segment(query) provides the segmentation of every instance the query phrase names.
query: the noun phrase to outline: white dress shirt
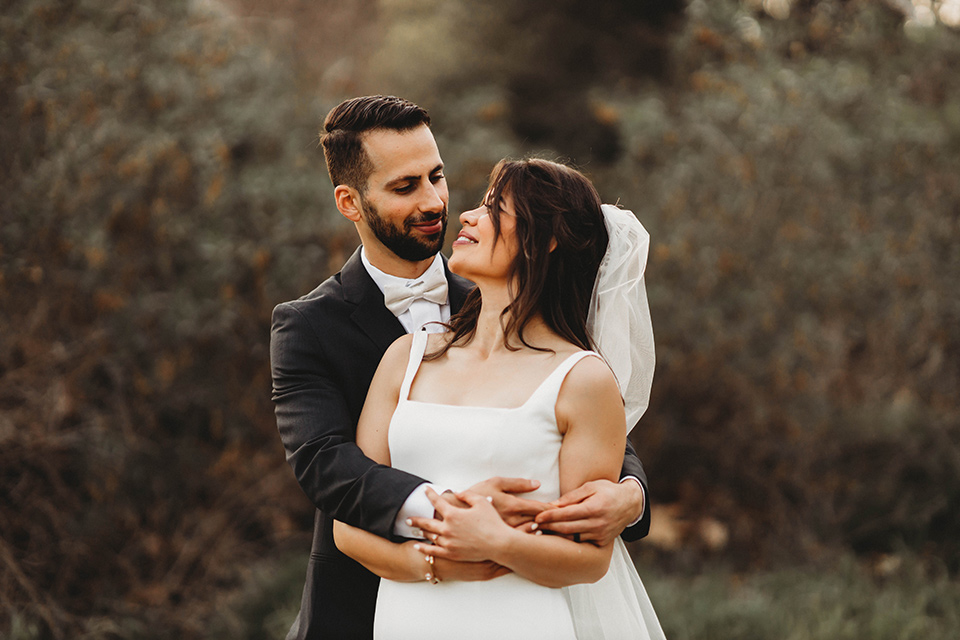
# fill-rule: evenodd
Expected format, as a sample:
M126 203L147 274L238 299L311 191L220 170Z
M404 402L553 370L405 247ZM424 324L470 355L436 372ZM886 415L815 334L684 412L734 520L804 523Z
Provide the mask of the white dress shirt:
M422 298L413 301L408 309L397 317L407 332L411 333L432 322L448 322L451 314L448 295L447 303L439 305ZM385 273L371 264L366 256L365 252L361 248L361 259L365 268L382 293L389 283L404 286L418 282L421 278L408 279L395 276ZM444 276L444 269L441 257L438 253L434 260L423 275L432 271ZM427 325L427 332L441 332L446 329L437 324Z

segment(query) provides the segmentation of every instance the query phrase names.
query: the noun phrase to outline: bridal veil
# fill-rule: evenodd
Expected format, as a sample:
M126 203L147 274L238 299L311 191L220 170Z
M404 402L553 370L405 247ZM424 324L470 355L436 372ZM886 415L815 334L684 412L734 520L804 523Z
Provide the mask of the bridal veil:
M608 246L599 268L588 315L587 328L595 350L604 358L615 374L624 400L628 433L639 420L649 403L655 360L652 325L644 280L644 275L650 244L649 235L632 212L610 205L602 205L602 212L609 237ZM585 640L661 640L665 638L654 609L622 540L615 540L609 571L597 583L573 585L563 589L571 611L578 639Z

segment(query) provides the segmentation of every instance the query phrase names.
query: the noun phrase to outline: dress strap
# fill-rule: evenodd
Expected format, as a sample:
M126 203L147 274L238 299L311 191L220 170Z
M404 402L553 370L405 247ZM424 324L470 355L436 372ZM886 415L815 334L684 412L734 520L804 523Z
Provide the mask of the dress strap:
M404 401L408 399L411 386L421 363L426 348L428 336L428 332L422 329L414 332L413 331L409 358L403 381L401 385L399 397L400 401Z
M546 406L554 407L556 403L563 382L570 371L579 361L588 356L592 356L601 357L596 352L583 350L575 353L569 356L555 368L553 372L545 379L533 394L535 396L544 395ZM534 399L532 396L528 403Z

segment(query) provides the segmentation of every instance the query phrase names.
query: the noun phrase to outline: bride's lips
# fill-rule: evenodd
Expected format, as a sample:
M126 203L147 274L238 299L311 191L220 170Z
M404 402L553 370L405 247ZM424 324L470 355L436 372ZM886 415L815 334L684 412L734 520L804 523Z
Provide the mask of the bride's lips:
M458 235L454 242L453 241L453 246L469 244L477 244L478 241L469 234L466 230L462 230Z
M412 224L411 226L426 235L432 235L440 233L442 231L444 218L439 216L438 218L431 220Z

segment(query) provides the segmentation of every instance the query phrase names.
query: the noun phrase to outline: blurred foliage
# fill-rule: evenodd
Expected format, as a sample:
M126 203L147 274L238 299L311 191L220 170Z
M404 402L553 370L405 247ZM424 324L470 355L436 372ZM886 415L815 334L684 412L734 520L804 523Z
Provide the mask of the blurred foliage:
M783 22L746 11L735 3L693 3L687 28L675 41L676 92L604 95L625 129L629 156L600 180L608 199L618 196L648 224L653 240L648 284L658 340L658 375L651 409L639 436L660 500L681 500L692 514L710 514L730 526L731 544L727 551L745 565L765 557L815 552L820 545L844 544L862 553L887 552L900 544L946 558L954 572L960 567L960 523L953 515L960 506L960 307L955 285L960 274L960 92L960 38L940 27L911 42L898 15L878 4L817 2Z
M98 617L117 614L147 621L155 614L165 628L202 629L203 611L213 608L219 585L232 584L242 566L310 521L297 487L284 465L272 418L267 342L272 303L310 288L343 258L328 208L331 190L315 151L315 124L322 105L298 98L298 79L276 47L263 46L276 36L239 23L214 5L182 2L7 2L2 23L2 192L0 251L0 487L0 611L36 617L55 638L81 623L100 629ZM183 614L175 623L168 619L171 605Z
M648 282L658 346L658 366L651 407L634 436L651 477L653 501L674 538L637 546L642 560L683 576L718 558L738 571L832 556L837 550L960 571L960 408L955 400L960 383L960 250L960 37L942 25L904 29L904 16L885 4L858 0L775 2L659 2L641 16L612 0L587 13L544 10L542 2L281 1L7 0L0 23L0 512L0 632L16 637L273 637L296 606L304 565L289 551L305 549L312 511L284 463L269 400L268 332L272 305L307 292L340 265L356 242L352 228L339 220L314 136L319 117L342 98L366 92L399 92L431 109L456 211L480 197L493 162L507 155L569 156L591 174L605 198L634 210L653 235ZM839 625L877 595L862 578L839 585L864 601L830 614ZM739 620L755 634L766 628L741 609L705 615ZM854 637L826 624L809 629L809 637ZM792 576L763 583L761 593L792 583ZM709 632L666 625L686 638ZM796 594L815 587L800 576ZM939 576L924 594L945 588Z
M550 146L569 156L606 163L616 160L622 152L619 128L590 109L589 91L594 86L650 77L665 78L668 72L669 38L682 18L682 0L597 0L588 3L575 0L463 0L451 3L440 0L394 0L383 3L383 24L388 25L381 47L371 60L371 74L374 84L435 103L440 95L445 103L452 93L470 92L479 85L494 85L503 91L506 122L516 137L530 144Z
M712 568L692 578L641 566L641 573L667 637L676 640L767 640L774 638L793 640L948 640L955 637L960 620L960 585L948 578L942 567L931 572L920 569L917 561L898 563L889 558L871 568L864 568L851 557L841 556L829 566L779 569L744 575L720 568Z

